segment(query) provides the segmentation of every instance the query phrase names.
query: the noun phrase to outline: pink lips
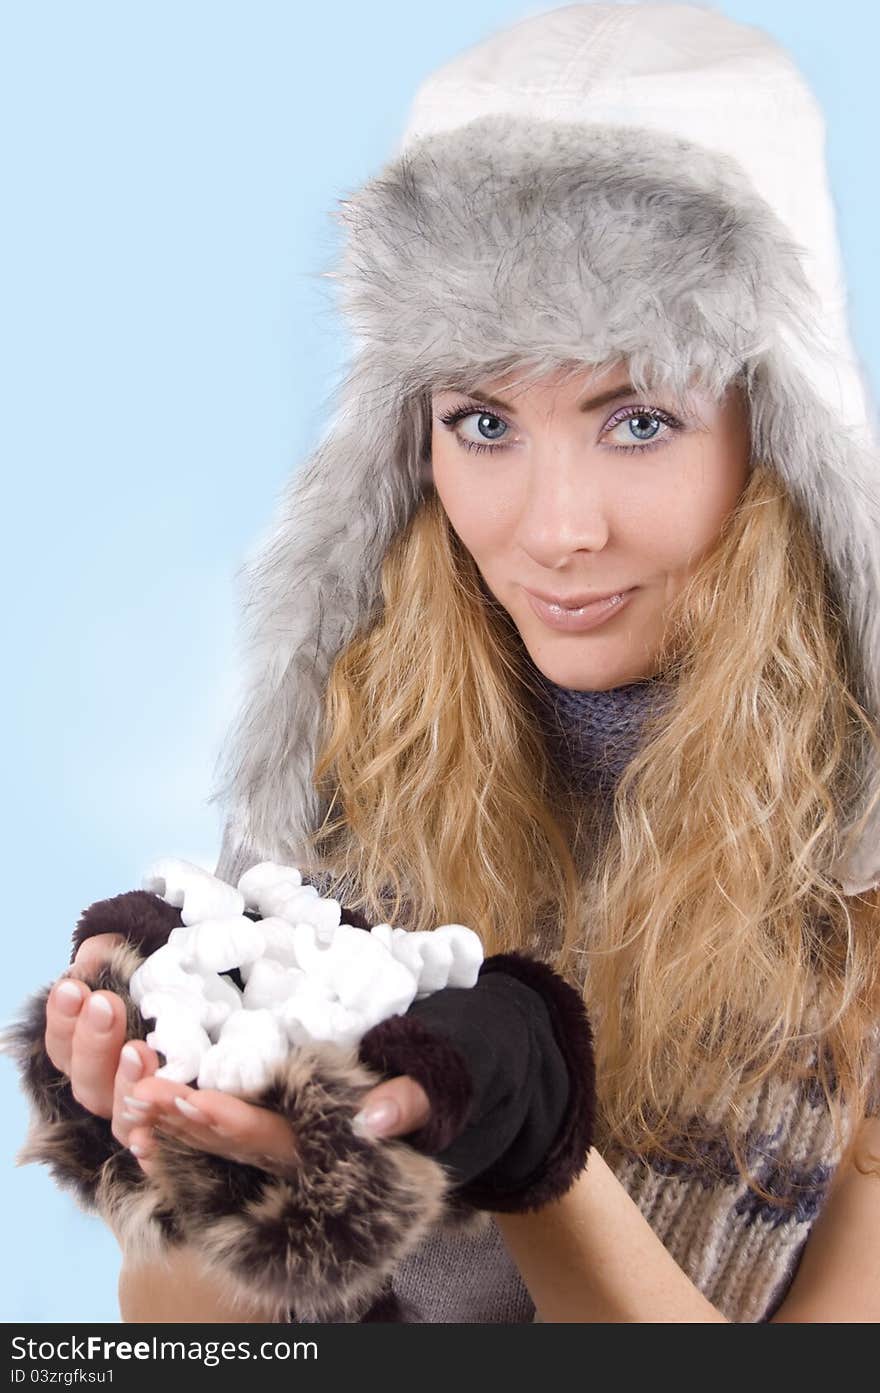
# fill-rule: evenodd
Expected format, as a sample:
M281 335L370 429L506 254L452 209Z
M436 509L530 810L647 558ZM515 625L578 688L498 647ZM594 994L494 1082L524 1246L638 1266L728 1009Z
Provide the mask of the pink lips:
M597 627L626 606L638 587L635 587L616 596L593 602L574 610L558 608L540 599L530 591L525 591L532 609L540 619L550 627L562 632L583 632Z

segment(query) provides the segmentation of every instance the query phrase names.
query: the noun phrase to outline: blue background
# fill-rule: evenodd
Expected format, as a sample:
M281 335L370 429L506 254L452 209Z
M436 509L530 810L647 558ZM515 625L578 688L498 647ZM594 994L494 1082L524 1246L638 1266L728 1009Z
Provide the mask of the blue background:
M281 484L316 442L346 347L327 280L338 241L331 208L392 156L417 84L432 69L498 28L554 5L454 0L426 8L389 0L319 6L252 0L151 0L147 3L20 2L0 6L0 131L2 135L2 377L4 708L9 961L0 1006L4 1024L29 993L64 971L72 927L87 904L136 886L152 858L171 853L214 868L221 814L207 803L217 754L237 700L236 570L267 528ZM850 293L852 335L871 383L880 381L880 279L876 271L878 180L874 177L880 8L846 0L832 8L809 0L717 4L729 16L762 26L790 51L827 115L830 172ZM9 1059L0 1060L3 1118L4 1248L0 1318L5 1321L118 1321L119 1249L103 1221L83 1214L40 1166L15 1167L28 1115Z

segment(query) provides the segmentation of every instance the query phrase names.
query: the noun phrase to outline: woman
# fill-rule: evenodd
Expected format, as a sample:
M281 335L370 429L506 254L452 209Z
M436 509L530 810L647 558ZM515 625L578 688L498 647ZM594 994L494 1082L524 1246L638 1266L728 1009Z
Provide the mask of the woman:
M231 882L263 858L290 862L355 911L421 930L452 919L479 929L488 953L527 952L555 967L582 995L593 1031L598 1109L593 1149L578 1181L536 1213L500 1214L481 1231L429 1231L395 1270L389 1318L432 1320L732 1320L878 1318L880 1297L856 1242L879 1227L876 1178L863 1174L865 1143L877 1158L880 879L877 456L846 328L818 114L791 63L763 34L696 7L575 5L527 19L464 54L420 88L400 154L341 207L348 237L339 280L358 346L330 432L295 479L248 579L250 689L228 747L222 796L230 808L217 874ZM130 1044L141 1079L123 1083L121 1003L101 991L111 1014L107 1047L48 1008L54 1055L89 1080L148 1175L158 1126L215 1155L263 1165L295 1160L285 1119L220 1094L203 1097L151 1078L158 1061L142 1041ZM371 1096L398 1105L383 1135L408 1137L431 1121L430 1093L400 1070ZM566 605L611 593L610 607L566 617ZM129 1307L137 1320L160 1316L136 1288ZM173 1093L204 1116L174 1121ZM79 951L99 954L108 942L94 934Z

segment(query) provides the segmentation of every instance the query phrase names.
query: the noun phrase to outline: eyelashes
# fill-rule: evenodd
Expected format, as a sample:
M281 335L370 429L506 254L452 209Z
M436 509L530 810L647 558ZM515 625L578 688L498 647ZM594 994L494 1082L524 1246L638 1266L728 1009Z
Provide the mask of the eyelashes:
M663 433L646 442L615 445L608 447L617 452L630 453L643 452L661 448L676 434L684 429L682 422L661 408L638 405L630 405L615 412L603 428L603 436L627 421L640 418L664 426ZM511 447L506 445L466 440L455 429L459 422L472 415L488 417L511 430L510 423L494 411L469 405L455 408L439 415L438 419L455 434L456 440L464 449L481 452L497 452Z

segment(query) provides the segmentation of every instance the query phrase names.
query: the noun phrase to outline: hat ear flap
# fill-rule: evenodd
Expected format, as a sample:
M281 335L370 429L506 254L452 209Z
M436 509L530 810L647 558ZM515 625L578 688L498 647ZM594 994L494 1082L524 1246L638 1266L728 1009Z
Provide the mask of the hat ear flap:
M880 719L880 610L875 600L880 591L880 499L877 450L839 419L788 355L774 349L749 364L746 375L752 437L752 456L775 470L789 494L803 510L828 561L844 623L854 695L874 720ZM880 799L880 761L873 746L867 748L858 774L859 805L851 810L844 834L848 847L830 869L846 894L858 894L880 884L880 805L876 806L862 829L857 825L872 801Z
M361 351L337 391L342 399L321 441L284 487L267 534L236 574L242 600L236 647L244 674L241 706L223 747L220 781L208 801L229 803L237 825L263 858L296 860L302 838L319 823L322 814L312 780L328 677L337 654L374 619L381 597L381 565L393 538L408 522L420 500L419 462L421 418L419 411L401 399L371 355Z

